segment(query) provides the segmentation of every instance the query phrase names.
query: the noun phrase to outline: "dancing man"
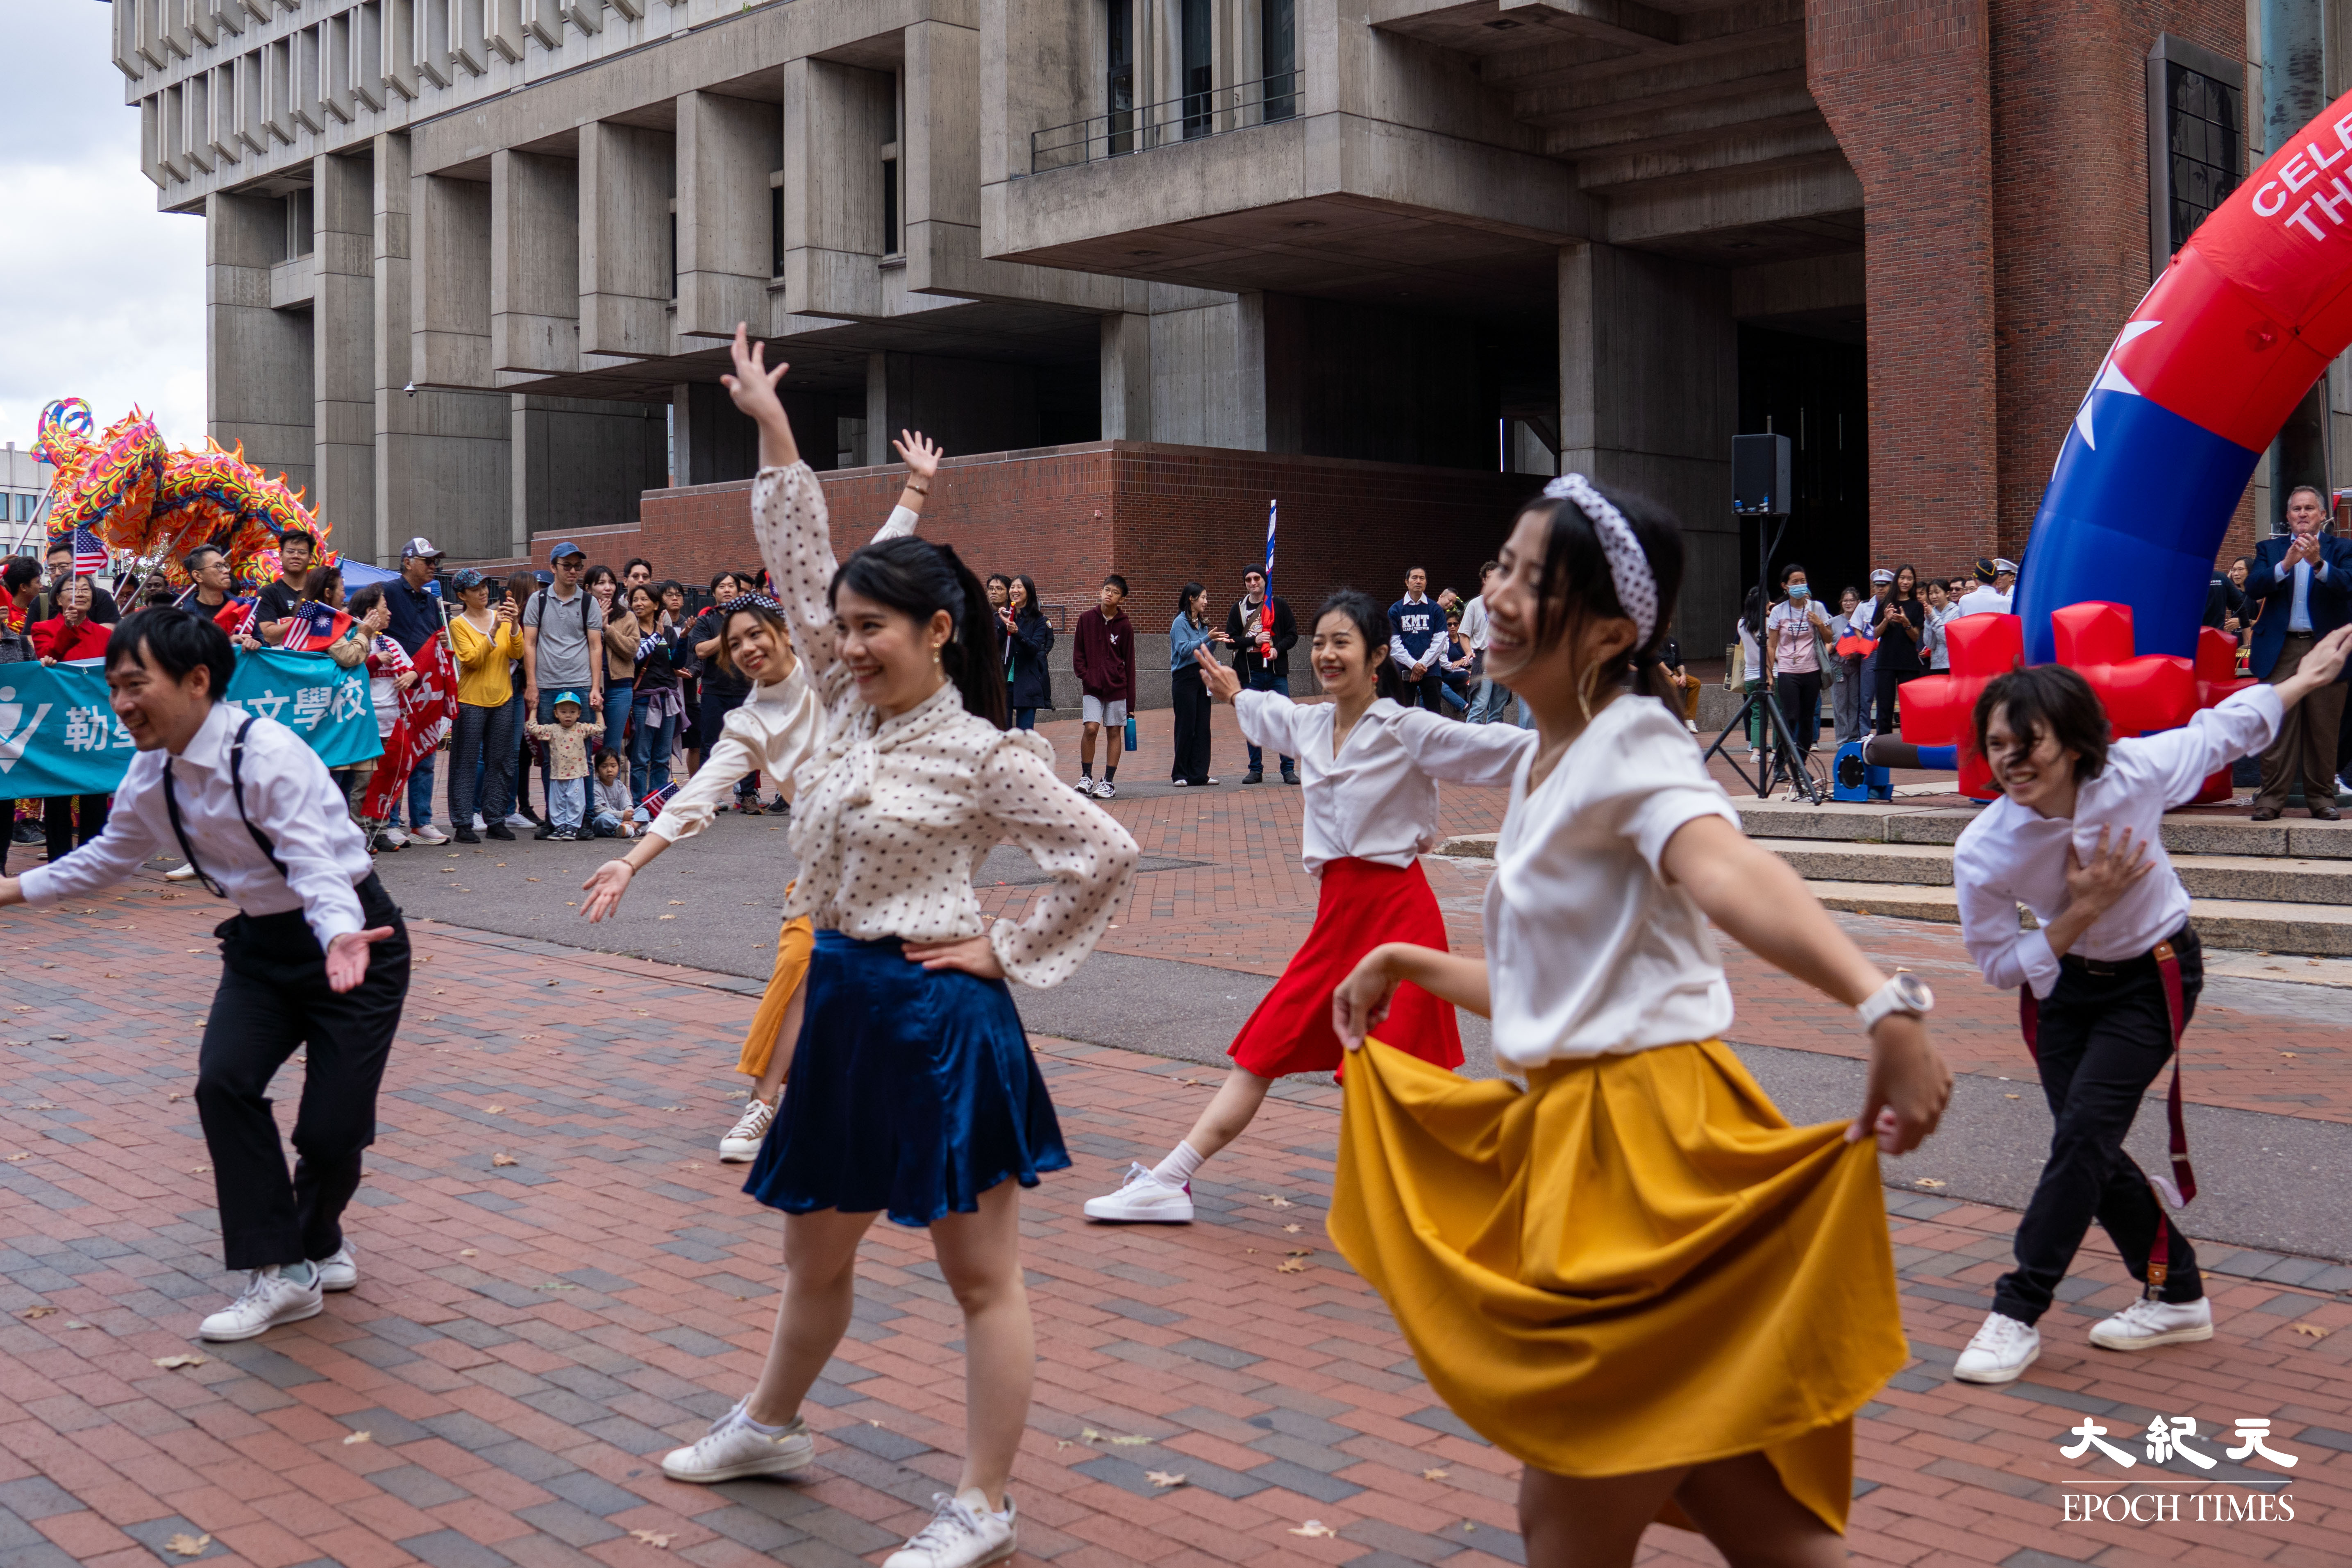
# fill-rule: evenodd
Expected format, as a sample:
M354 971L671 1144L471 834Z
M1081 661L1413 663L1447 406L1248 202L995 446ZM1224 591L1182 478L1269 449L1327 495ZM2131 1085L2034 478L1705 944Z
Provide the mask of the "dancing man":
M793 798L795 770L814 752L823 731L823 713L791 650L790 629L780 603L765 594L751 593L719 605L717 660L752 684L746 700L726 715L721 736L693 777L671 797L625 856L603 864L583 885L583 915L593 923L615 912L635 875L676 842L700 833L723 806L734 784L756 772L773 781L784 803ZM772 976L739 1056L738 1071L756 1080L749 1106L719 1143L721 1163L747 1163L755 1157L771 1127L790 1055L779 1043L797 1038L802 1017L803 989L814 939L808 915L783 920ZM893 443L910 471L902 496L875 542L913 532L944 452L919 433L904 431Z
M758 1384L702 1438L661 1461L672 1479L708 1483L805 1468L814 1447L799 1406L851 1322L857 1247L877 1216L930 1231L942 1276L965 1314L967 1448L955 1489L885 1568L968 1568L1013 1555L1018 1522L1007 1486L1030 1403L1036 1352L1019 1256L1019 1189L1070 1163L1050 1100L1004 981L1057 984L1092 951L1129 884L1139 852L1123 827L1055 778L1049 746L1028 731L1008 731L998 632L979 580L950 550L906 537L866 546L836 568L822 489L799 453L763 353L739 325L730 393L760 429L761 468L752 483L752 521L809 681L825 712L825 738L801 772L789 842L803 868L785 911L813 916L817 933L802 1026L774 1129L763 1143L746 1191L783 1213L786 1275L772 1341ZM1055 879L1024 921L986 921L971 874L992 847L1008 839L1026 849Z
M1418 861L1438 840L1438 781L1506 787L1536 737L1512 727L1463 724L1399 704L1391 694L1395 666L1388 616L1367 594L1344 588L1325 602L1315 619L1311 663L1331 703L1302 707L1277 692L1244 689L1241 676L1200 650L1195 654L1213 698L1232 702L1248 742L1297 758L1304 779L1303 859L1320 889L1315 921L1306 941L1228 1048L1234 1067L1183 1141L1153 1168L1134 1163L1119 1190L1085 1204L1087 1217L1109 1221L1187 1222L1194 1216L1190 1181L1202 1163L1234 1141L1255 1116L1276 1077L1337 1070L1343 1052L1330 1025L1329 996L1362 957L1382 942L1410 942L1443 952L1447 946L1444 918ZM1450 1072L1464 1060L1454 1006L1411 984L1401 986L1382 1031L1386 1041Z
M1349 1046L1331 1237L1388 1302L1431 1384L1466 1424L1524 1463L1518 1514L1530 1563L1627 1564L1652 1520L1700 1529L1734 1562L1824 1564L1843 1561L1856 1410L1907 1360L1875 1152L1909 1149L1936 1126L1950 1085L1921 1020L1933 1000L1912 975L1882 976L1780 858L1749 841L1675 714L1651 692L1664 616L1683 577L1682 534L1663 509L1566 475L1517 517L1489 604L1488 671L1528 703L1539 739L1515 778L1485 907L1486 961L1394 942L1373 949L1334 994L1334 1021ZM1872 1047L1868 1084L1854 1122L1791 1128L1721 1039L1734 1011L1709 921L1762 958L1853 1006ZM1364 1037L1381 1026L1404 982L1491 1017L1496 1057L1526 1071L1528 1086L1464 1079Z
M359 1277L339 1221L362 1180L362 1151L374 1141L376 1095L410 982L410 947L400 912L373 874L364 841L324 763L289 729L222 701L236 658L226 634L213 621L174 607L135 612L112 631L104 656L113 713L137 746L101 836L58 861L0 882L0 905L48 905L118 883L158 852L176 851L209 891L237 905L237 913L221 928L223 971L201 1041L195 1099L212 1162L227 1267L249 1272L245 1291L199 1326L205 1341L240 1341L321 1311L321 1292L352 1289ZM308 1047L289 1174L267 1091L275 1072L298 1047Z
M2095 1347L2130 1352L2211 1338L2212 1318L2190 1243L2168 1217L2152 1183L2122 1147L2146 1091L2170 1059L2175 1068L2170 1102L2173 1205L2194 1195L2179 1101L2179 1046L2201 989L2201 953L2186 890L2159 842L2163 813L2195 797L2211 773L2270 745L2296 705L2330 688L2344 666L2352 626L2319 638L2287 679L2240 691L2177 729L2142 737L2114 738L2099 697L2076 671L2053 664L2019 669L1988 682L1974 709L1974 742L2003 792L1958 837L1953 865L1965 942L1990 984L2019 988L2026 1036L2054 1123L2049 1157L2015 1234L2016 1267L1995 1282L1993 1309L1955 1363L1956 1378L1991 1384L2014 1381L2041 1353L2038 1327L2095 1217L2146 1294L2088 1330ZM2019 931L2018 905L2032 910L2038 929Z

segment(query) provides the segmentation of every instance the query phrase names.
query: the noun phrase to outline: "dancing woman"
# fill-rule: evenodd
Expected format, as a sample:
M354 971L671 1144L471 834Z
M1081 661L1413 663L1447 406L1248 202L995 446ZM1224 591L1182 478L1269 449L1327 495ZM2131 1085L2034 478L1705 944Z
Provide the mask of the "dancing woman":
M1875 1152L1906 1151L1935 1128L1950 1087L1921 1020L1933 1000L1912 975L1883 976L1823 911L1788 864L1748 841L1674 711L1645 690L1684 570L1680 530L1662 509L1565 475L1516 520L1489 608L1488 671L1528 703L1538 739L1516 777L1485 905L1486 961L1398 943L1375 948L1334 994L1334 1022L1350 1047L1331 1237L1387 1300L1433 1386L1469 1425L1524 1463L1518 1510L1530 1565L1628 1564L1652 1520L1700 1529L1736 1563L1841 1563L1856 1409L1906 1360ZM1872 1042L1868 1086L1854 1122L1791 1128L1720 1038L1734 1013L1708 921L1762 958L1850 1005ZM1526 1071L1528 1086L1465 1080L1366 1037L1406 981L1491 1018L1497 1058Z
M780 603L765 594L750 593L718 606L716 659L750 686L746 700L726 714L722 731L699 771L667 803L626 856L604 863L583 885L583 914L593 923L615 912L635 873L680 839L699 834L723 806L731 785L757 772L774 781L783 802L793 799L795 770L814 752L823 731L823 713L791 649L790 629ZM755 1079L751 1103L719 1144L722 1163L751 1161L772 1123L777 1097L790 1058L778 1043L797 1037L802 1017L802 990L814 941L811 919L804 914L783 920L770 981L740 1053L738 1071ZM919 434L905 431L894 443L911 475L877 541L912 533L943 452Z
M1029 1405L1036 1355L1019 1258L1019 1189L1069 1163L1054 1110L1003 980L1057 984L1088 954L1130 882L1139 850L1121 826L1055 779L1048 746L1029 733L1003 731L1006 691L982 585L951 551L907 537L867 546L836 569L822 489L800 456L762 353L739 326L730 393L759 427L762 467L752 486L753 525L826 724L819 752L802 767L790 838L803 869L785 910L813 916L817 931L801 1033L776 1121L746 1189L785 1214L786 1277L772 1345L758 1385L698 1442L663 1459L672 1479L707 1482L802 1469L813 1447L798 1408L851 1321L857 1246L878 1214L930 1231L942 1273L965 1316L968 1448L954 1492L885 1568L963 1568L1012 1555L1017 1520L1006 1487ZM974 864L1006 839L1024 847L1055 879L1023 922L986 921L970 879Z
M1444 919L1417 858L1438 841L1438 782L1507 786L1536 736L1513 727L1466 725L1400 705L1385 691L1391 677L1387 614L1368 594L1342 588L1320 606L1313 627L1312 665L1332 703L1301 706L1276 691L1244 690L1240 676L1199 647L1195 657L1211 697L1233 703L1248 742L1298 760L1304 788L1303 864L1321 887L1314 925L1276 985L1255 1010L1228 1050L1235 1064L1187 1136L1154 1168L1134 1163L1118 1191L1087 1202L1088 1218L1117 1221L1187 1222L1194 1216L1189 1182L1202 1163L1234 1141L1255 1116L1276 1077L1338 1069L1343 1051L1330 1024L1330 994L1367 953L1382 942L1411 942L1443 953L1447 949ZM1384 1040L1449 1072L1465 1059L1453 1007L1415 984L1400 985L1383 1028Z
M2056 665L2025 668L1990 680L1974 708L1974 741L2004 793L1961 833L1953 867L1965 942L1990 984L2020 988L2021 1017L2054 1124L2049 1157L2016 1230L2015 1268L1995 1282L1993 1309L1955 1363L1956 1378L1991 1384L2014 1381L2041 1353L2037 1320L2048 1310L2094 1217L2146 1294L2087 1331L2094 1346L2125 1352L2212 1338L2212 1319L2193 1250L2123 1144L2147 1089L2172 1059L2173 1204L2195 1194L2179 1109L2178 1048L2202 987L2201 947L2189 919L2190 900L2159 843L2163 813L2196 797L2205 778L2237 758L2263 752L2295 705L2336 680L2352 640L2348 627L2321 639L2288 679L2240 691L2179 728L2144 737L2115 739L2097 695L2079 673ZM2035 912L2037 930L2021 933L2015 910L2021 902Z

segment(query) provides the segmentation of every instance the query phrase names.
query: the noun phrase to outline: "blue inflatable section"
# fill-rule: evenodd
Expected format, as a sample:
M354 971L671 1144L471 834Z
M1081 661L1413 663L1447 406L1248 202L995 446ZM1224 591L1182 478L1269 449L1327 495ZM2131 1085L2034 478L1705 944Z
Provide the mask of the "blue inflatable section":
M2067 605L2092 600L2123 603L2133 607L2136 652L2194 657L2215 554L2259 456L2137 395L2118 390L2094 390L2086 412L2096 447L2085 442L2081 417L2070 430L2032 531L2013 608L2023 618L2026 662L2036 665L2054 660L2052 613Z

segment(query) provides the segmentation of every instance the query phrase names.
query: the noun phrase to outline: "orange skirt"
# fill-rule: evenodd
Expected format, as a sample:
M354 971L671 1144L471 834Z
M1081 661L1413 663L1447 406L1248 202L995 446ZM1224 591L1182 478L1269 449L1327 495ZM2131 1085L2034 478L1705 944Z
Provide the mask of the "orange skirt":
M757 1079L764 1075L772 1060L790 1001L808 973L814 943L813 922L803 915L784 921L780 931L773 971L740 1053L738 1072Z

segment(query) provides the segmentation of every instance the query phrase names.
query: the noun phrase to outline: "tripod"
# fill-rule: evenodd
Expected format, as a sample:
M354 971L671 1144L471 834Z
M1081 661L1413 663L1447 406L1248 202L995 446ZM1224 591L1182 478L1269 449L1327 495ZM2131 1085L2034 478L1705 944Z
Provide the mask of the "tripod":
M1793 794L1818 806L1829 798L1828 791L1807 765L1804 754L1794 746L1793 735L1769 678L1745 697L1738 710L1703 756L1703 763L1720 754L1744 784L1751 782L1759 797L1769 799L1778 781L1785 776ZM1726 743L1731 733L1744 731L1750 717L1760 709L1765 741L1760 763L1753 779ZM1769 563L1787 524L1784 515L1768 547L1759 549L1759 603L1769 605ZM1769 646L1762 633L1759 634L1759 654ZM1765 544L1759 518L1759 547Z

